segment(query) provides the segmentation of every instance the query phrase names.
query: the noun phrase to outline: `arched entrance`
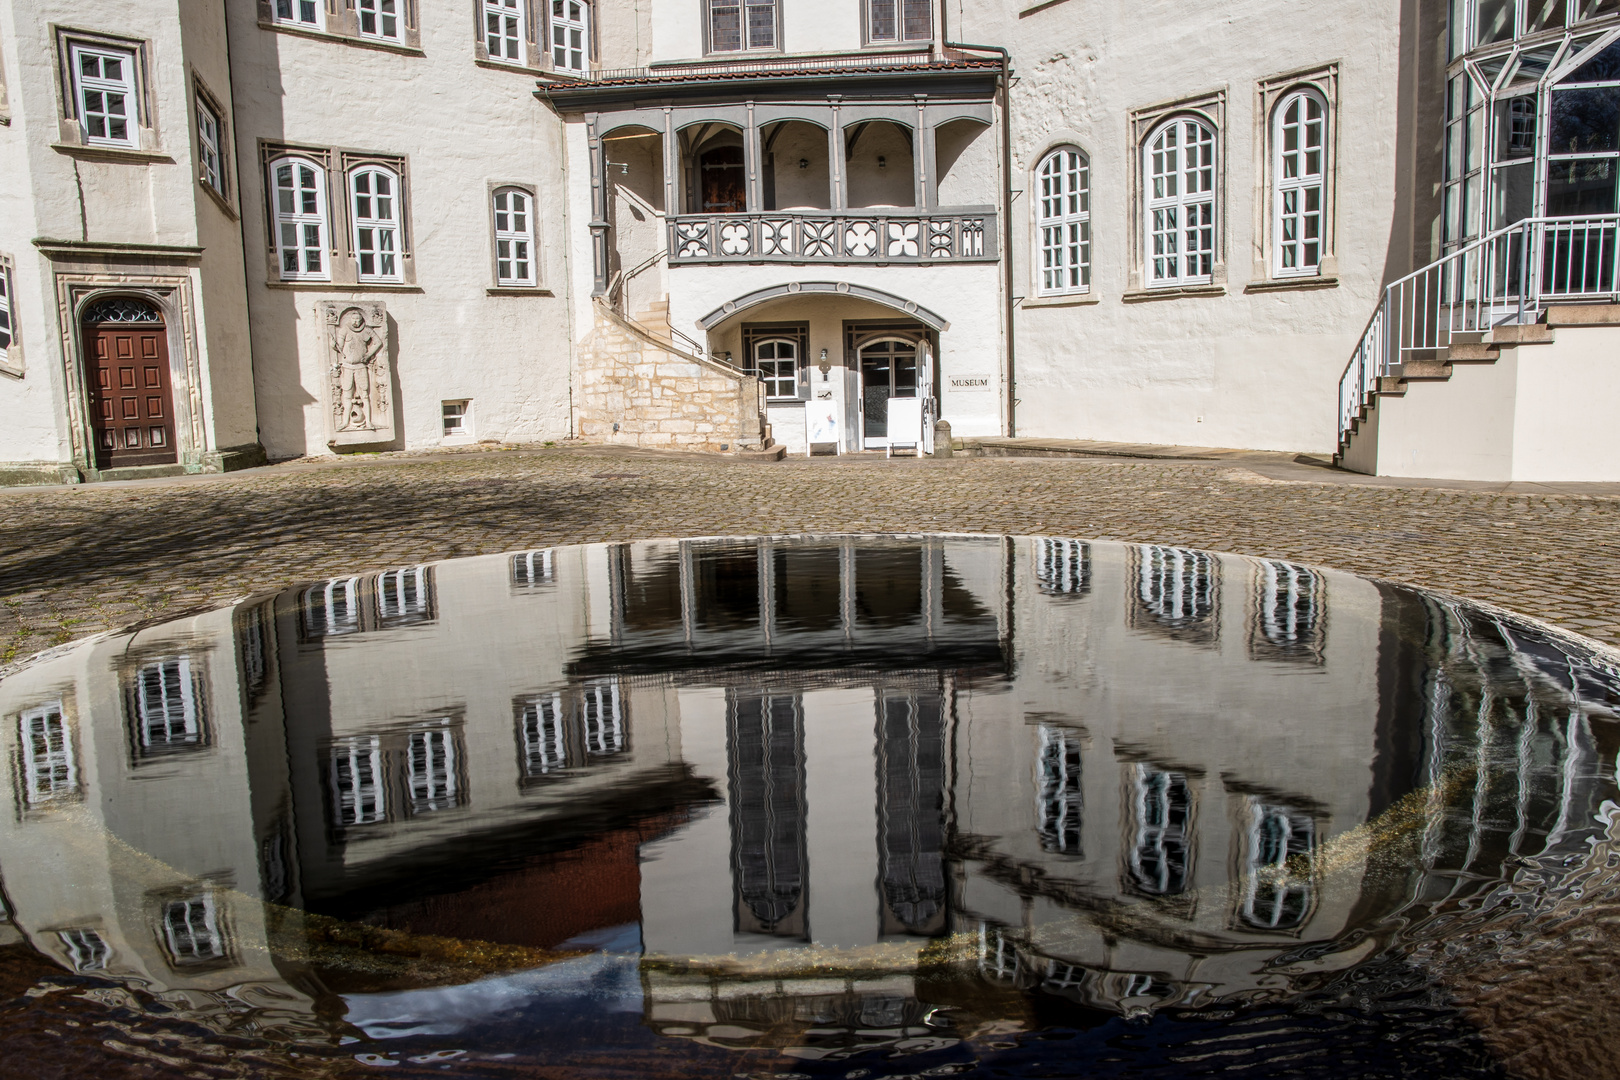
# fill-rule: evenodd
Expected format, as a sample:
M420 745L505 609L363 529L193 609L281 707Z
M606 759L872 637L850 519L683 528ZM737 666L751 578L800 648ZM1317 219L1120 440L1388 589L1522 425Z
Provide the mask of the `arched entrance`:
M920 425L933 419L932 357L925 338L916 335L903 337L884 334L866 339L855 346L860 376L863 443L864 449L879 449L901 444L917 448L928 442ZM915 416L905 412L905 430L897 430L891 420L891 399L919 399L925 399Z
M95 300L84 309L82 320L87 391L96 468L176 464L174 410L166 325L156 306L138 297L116 296Z

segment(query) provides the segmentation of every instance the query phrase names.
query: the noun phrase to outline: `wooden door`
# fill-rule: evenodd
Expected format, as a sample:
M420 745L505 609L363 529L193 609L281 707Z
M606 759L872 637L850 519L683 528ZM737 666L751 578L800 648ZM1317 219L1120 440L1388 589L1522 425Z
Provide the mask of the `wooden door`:
M177 458L174 442L173 400L166 332L161 323L146 323L87 325L89 397L97 467L104 468L175 463Z

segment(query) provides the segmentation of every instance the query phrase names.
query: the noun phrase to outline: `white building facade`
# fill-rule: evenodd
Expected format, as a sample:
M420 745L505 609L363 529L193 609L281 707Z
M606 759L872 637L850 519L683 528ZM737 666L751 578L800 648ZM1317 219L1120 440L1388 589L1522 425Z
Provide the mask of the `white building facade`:
M1620 7L1605 0L1318 5L1251 0L1190 16L1184 5L834 0L478 0L305 0L0 3L0 197L1 471L8 482L75 481L180 471L216 471L302 455L571 438L697 450L928 451L939 418L959 437L1036 436L1337 452L1347 466L1385 472L1409 457L1438 476L1528 470L1484 455L1408 456L1403 429L1451 431L1479 398L1542 417L1563 381L1602 372L1538 374L1504 347L1500 324L1552 320L1549 296L1608 309L1613 270L1495 280L1489 304L1461 294L1472 272L1437 271L1445 341L1408 309L1379 320L1393 283L1445 256L1476 260L1492 229L1547 215L1596 220L1578 245L1585 261L1613 260L1614 177L1605 164L1620 136L1586 108L1571 146L1555 145L1566 104L1600 95ZM1421 385L1397 404L1379 400L1470 356L1483 346L1498 386ZM1506 455L1557 472L1578 456L1567 442ZM1567 260L1569 235L1525 242ZM1410 420L1422 394L1444 402Z

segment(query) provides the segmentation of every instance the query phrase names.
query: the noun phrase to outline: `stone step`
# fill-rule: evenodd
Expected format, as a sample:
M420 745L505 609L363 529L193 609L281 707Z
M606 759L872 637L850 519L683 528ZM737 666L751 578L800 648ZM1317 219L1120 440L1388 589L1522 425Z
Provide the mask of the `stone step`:
M1448 380L1452 373L1450 362L1435 360L1409 360L1402 364L1392 365L1395 377L1402 380ZM1477 346L1459 346L1456 348L1480 348Z
M1464 343L1454 343L1446 352L1446 361L1440 366L1447 366L1444 377L1450 376L1449 363L1456 362L1493 362L1499 358L1500 350L1496 345L1483 343L1474 344Z
M1552 343L1555 339L1554 330L1545 324L1532 323L1528 324L1504 324L1493 328L1489 336L1489 342L1496 346L1511 345L1521 346Z
M1550 305L1543 316L1547 327L1569 326L1609 326L1620 325L1620 303Z

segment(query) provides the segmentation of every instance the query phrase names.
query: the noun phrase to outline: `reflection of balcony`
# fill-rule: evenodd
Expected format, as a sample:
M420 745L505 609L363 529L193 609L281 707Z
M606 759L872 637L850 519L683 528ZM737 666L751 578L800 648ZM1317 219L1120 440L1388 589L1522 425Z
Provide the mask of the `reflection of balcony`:
M673 265L718 262L866 263L870 264L959 262L994 262L997 258L995 212L988 210L954 213L919 213L908 209L886 208L880 210L824 211L679 216L669 218L669 262Z

